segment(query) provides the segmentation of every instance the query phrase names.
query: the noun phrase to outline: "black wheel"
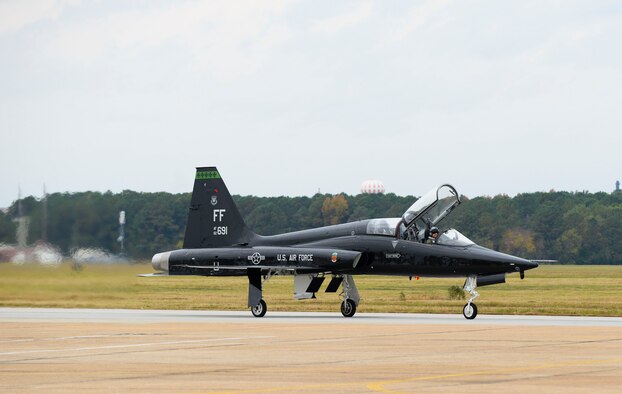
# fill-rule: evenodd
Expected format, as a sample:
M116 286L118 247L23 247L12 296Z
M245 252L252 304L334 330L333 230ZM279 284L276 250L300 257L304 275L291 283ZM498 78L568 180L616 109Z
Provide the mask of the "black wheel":
M267 310L267 306L264 300L262 298L257 305L251 308L251 311L254 317L262 317L266 314Z
M344 317L352 317L356 312L356 305L354 301L350 299L347 299L342 302L341 307L341 312Z
M476 304L472 303L468 303L464 306L463 310L463 314L465 318L470 320L474 319L477 315L478 312Z

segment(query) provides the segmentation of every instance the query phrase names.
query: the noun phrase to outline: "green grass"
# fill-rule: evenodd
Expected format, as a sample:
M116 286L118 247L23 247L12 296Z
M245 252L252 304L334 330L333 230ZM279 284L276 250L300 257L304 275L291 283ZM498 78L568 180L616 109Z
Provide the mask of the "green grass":
M81 271L74 271L68 263L54 269L33 264L19 266L7 263L0 263L0 306L85 308L175 309L224 310L245 310L248 284L246 277L164 277L142 278L135 274L153 272L150 264L122 265L88 265ZM522 281L515 275L509 275L508 283L478 288L481 297L476 301L480 312L487 314L525 314L600 316L622 316L622 266L575 266L545 265L526 273L526 278ZM361 297L360 312L397 312L460 313L464 300L450 300L448 289L453 285L463 285L463 279L446 279L424 278L410 281L403 277L355 276ZM337 294L319 292L316 300L293 301L293 277L274 277L264 285L264 296L270 311L338 311L340 301Z

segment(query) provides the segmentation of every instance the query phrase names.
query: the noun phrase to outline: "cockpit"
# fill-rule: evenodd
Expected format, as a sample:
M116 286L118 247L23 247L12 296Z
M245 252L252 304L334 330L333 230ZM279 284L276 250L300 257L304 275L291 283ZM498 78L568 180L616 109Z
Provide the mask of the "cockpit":
M399 218L393 218L373 219L368 221L366 234L370 235L391 236L395 238L425 243L430 237L430 231L461 203L456 189L452 185L444 184L432 190L421 197ZM455 229L450 229L439 233L441 234L432 243L449 246L468 246L474 243Z
M396 231L402 220L401 218L383 218L381 219L372 219L368 221L367 225L367 229L366 233L369 235L379 235L396 237Z
M436 244L450 246L464 246L462 247L469 246L475 244L475 243L455 229L448 229L440 234L440 235L436 241Z

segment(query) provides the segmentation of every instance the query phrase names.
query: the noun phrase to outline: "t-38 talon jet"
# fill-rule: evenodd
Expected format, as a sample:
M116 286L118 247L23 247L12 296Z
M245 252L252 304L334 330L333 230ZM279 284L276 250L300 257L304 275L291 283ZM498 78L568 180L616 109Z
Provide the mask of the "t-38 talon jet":
M152 264L158 275L247 276L249 281L248 304L254 317L263 317L268 309L262 297L262 283L274 275L294 275L294 299L313 299L326 278L331 277L325 292L336 292L341 285L343 299L341 310L344 317L352 317L355 313L360 299L353 275L375 275L449 277L467 277L463 288L472 295L462 310L466 319L475 319L478 307L472 302L479 296L475 287L504 283L508 273L519 273L522 280L525 271L537 267L538 263L478 246L453 228L438 232L437 226L461 201L453 186L446 184L432 190L420 198L399 218L372 219L270 236L258 236L247 227L216 167L202 167L197 169L184 240L183 249L154 254Z

